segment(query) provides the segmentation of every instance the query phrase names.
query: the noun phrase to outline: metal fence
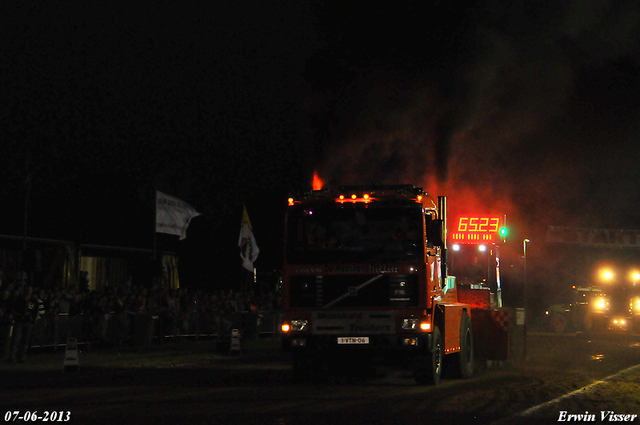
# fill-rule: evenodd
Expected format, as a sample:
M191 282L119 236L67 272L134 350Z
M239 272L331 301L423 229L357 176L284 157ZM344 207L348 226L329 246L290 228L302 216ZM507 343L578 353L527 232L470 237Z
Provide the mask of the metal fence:
M30 339L30 347L64 346L68 338L72 337L77 339L79 343L109 343L117 345L134 345L149 346L155 341L171 338L183 337L196 338L203 337L223 340L229 338L233 329L239 329L244 337L250 339L278 335L281 315L279 311L259 312L243 311L226 314L216 314L187 313L176 317L170 315L124 312L113 312L97 315L79 314L71 316L65 313L56 315L50 313L44 315L34 324Z

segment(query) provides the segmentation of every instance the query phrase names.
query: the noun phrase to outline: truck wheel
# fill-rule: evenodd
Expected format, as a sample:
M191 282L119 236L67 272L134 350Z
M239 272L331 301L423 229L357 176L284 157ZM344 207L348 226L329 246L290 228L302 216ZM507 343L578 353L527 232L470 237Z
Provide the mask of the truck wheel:
M609 320L605 317L600 315L596 316L592 316L592 332L603 332L607 331L609 326L608 321Z
M441 335L438 327L436 326L432 332L432 350L429 355L416 358L414 362L414 376L415 380L418 385L426 385L428 384L437 385L440 381L442 373L443 348Z
M563 315L556 313L551 313L550 320L550 327L552 332L560 333L563 332L566 328L566 319Z
M587 333L593 332L595 329L593 316L592 315L588 313L584 315L582 326L582 330Z
M460 351L451 356L452 360L451 364L453 376L455 377L464 379L469 378L473 375L474 367L474 361L473 338L471 322L467 312L463 311L460 326Z

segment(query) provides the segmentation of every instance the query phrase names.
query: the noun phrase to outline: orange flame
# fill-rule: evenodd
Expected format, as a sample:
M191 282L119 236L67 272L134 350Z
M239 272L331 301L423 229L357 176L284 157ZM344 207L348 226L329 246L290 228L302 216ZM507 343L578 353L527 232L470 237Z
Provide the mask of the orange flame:
M312 186L313 190L321 190L323 185L323 181L319 178L317 171L314 171Z

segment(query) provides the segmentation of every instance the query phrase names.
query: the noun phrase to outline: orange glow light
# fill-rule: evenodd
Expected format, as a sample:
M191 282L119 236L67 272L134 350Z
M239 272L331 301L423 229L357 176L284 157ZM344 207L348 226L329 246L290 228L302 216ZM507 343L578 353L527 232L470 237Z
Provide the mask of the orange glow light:
M293 206L294 204L294 199L292 198L288 198L288 204L289 206Z
M314 171L312 186L313 190L321 190L323 186L323 182L319 177L317 171Z
M290 328L289 324L285 323L284 322L281 326L282 331L285 332L287 332L291 329Z

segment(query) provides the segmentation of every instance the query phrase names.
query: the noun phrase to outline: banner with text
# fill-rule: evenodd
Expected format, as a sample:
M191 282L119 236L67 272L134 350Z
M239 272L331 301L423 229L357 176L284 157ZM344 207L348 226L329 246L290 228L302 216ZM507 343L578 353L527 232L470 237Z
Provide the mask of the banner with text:
M186 237L186 231L192 218L201 215L194 208L185 202L179 199L156 190L156 232L176 235L180 236L181 241Z
M598 247L621 248L640 248L640 230L618 229L587 228L583 228L556 226L549 226L547 230L546 239L546 243L572 244L577 245Z

